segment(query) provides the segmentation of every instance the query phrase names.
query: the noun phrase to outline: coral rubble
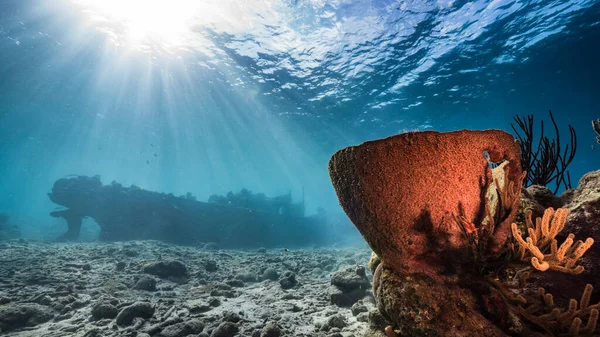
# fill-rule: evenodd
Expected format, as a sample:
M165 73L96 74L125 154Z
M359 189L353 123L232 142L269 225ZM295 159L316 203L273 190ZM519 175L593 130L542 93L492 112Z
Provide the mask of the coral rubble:
M208 251L196 246L174 245L156 241L96 242L46 242L26 240L0 242L0 337L41 337L92 336L113 337L133 336L142 337L165 337L252 336L275 337L285 336L304 337L361 336L368 323L368 311L375 306L370 295L358 302L352 309L342 309L326 300L332 272L367 263L371 251L364 248L331 248L284 251L280 249L248 250L240 249ZM284 289L278 281L290 274L295 275L296 283ZM153 286L149 288L138 285L151 278ZM263 277L268 268L276 274L275 278ZM215 270L206 262L216 260L219 267Z

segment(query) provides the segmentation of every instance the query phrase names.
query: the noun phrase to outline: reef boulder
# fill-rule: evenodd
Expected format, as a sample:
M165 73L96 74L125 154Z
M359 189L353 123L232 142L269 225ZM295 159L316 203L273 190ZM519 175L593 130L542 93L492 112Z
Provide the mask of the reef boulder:
M351 306L366 295L366 291L371 287L366 276L365 269L363 266L357 266L343 269L333 273L331 280L331 285L329 289L329 294L331 303L343 307L349 307Z
M398 336L414 336L491 337L503 337L509 336L481 313L477 298L471 291L456 284L450 284L442 285L424 274L408 274L385 267L382 268L375 295L378 300L378 307L388 321L396 330Z
M181 262L177 260L171 260L169 261L159 261L153 262L148 264L143 267L143 272L161 277L161 278L176 277L182 277L187 275L187 269L186 265Z
M139 317L147 319L153 316L155 311L155 307L151 304L147 302L136 302L132 304L121 309L116 317L116 321L117 325L122 326L127 326L132 324L134 318Z
M42 305L31 303L26 304L4 305L0 307L0 332L7 332L18 328L35 326L46 322L53 318L54 314L50 308Z

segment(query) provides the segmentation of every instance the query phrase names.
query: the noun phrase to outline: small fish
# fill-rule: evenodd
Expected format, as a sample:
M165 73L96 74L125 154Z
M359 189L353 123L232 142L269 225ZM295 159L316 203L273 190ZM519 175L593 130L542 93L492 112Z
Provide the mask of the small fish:
M149 160L146 160L146 163L149 164L150 164Z
M154 153L154 157L158 157L156 153Z
M151 142L150 146L151 144L151 147L155 147L154 146Z

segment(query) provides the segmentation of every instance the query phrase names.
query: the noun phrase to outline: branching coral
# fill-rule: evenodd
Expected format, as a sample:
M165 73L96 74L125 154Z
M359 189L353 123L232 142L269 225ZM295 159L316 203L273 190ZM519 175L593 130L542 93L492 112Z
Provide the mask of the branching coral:
M525 239L516 222L511 225L513 240L509 245L509 250L516 261L530 263L529 267L523 272L517 274L518 282L501 282L495 279L490 279L491 283L516 313L526 320L544 330L552 337L557 333L570 336L589 335L595 332L599 314L600 304L589 305L593 288L590 284L586 286L580 301L570 299L568 309L563 311L555 306L553 296L546 292L544 288L539 288L537 296L533 298L525 297L519 293L525 286L531 270L545 271L554 270L570 274L581 274L585 267L575 265L595 241L591 238L581 241L574 242L574 235L570 234L559 247L556 237L564 229L569 210L562 208L557 209L547 208L542 217L533 221L531 211L526 211L526 231L528 235Z
M595 241L590 238L584 241L574 241L574 235L570 234L559 246L556 236L564 229L569 211L563 208L556 209L549 208L544 211L543 217L533 220L531 210L527 211L525 215L525 231L528 235L525 239L519 227L515 222L511 226L513 240L508 243L508 261L517 262L514 276L506 280L498 275L494 275L488 278L488 282L492 285L491 290L500 295L511 312L515 313L523 319L547 332L549 336L562 335L571 336L594 335L599 315L600 304L589 305L592 292L592 285L587 285L579 302L571 298L567 311L563 311L555 306L554 297L543 288L539 288L537 295L531 296L523 292L526 287L527 282L533 271L542 271L553 270L570 274L581 274L584 270L583 266L576 265L578 261ZM524 268L518 267L523 263L528 265Z
M573 274L581 274L584 270L584 266L575 266L580 257L591 247L594 242L593 238L587 238L585 242L579 240L574 243L574 234L569 234L566 240L559 246L555 238L563 229L565 225L568 213L568 209L560 208L555 212L553 208L547 208L544 213L543 218L537 218L534 226L531 211L527 211L526 216L527 231L529 235L525 240L516 223L512 223L512 233L515 240L516 244L512 243L512 249L520 261L530 261L533 267L538 270L543 271L550 269Z
M591 284L587 284L585 288L580 301L573 299L570 300L568 310L563 311L559 308L555 307L553 296L546 292L544 288L539 288L537 300L526 307L522 305L517 307L518 313L527 320L542 328L552 336L554 332L565 333L569 336L589 335L594 333L596 328L599 314L600 303L589 305L593 288ZM581 327L585 319L587 319L586 325Z
M533 131L534 115L529 115L525 118L517 115L513 118L517 125L510 124L518 139L521 150L521 165L523 170L528 172L524 182L525 187L532 185L540 185L545 186L551 183L555 183L555 195L562 186L570 190L571 186L570 176L567 168L572 161L576 153L577 139L575 129L569 124L570 140L570 144L566 145L563 152L561 148L559 129L551 111L548 111L555 131L555 139L551 139L544 135L544 124L541 120L539 138L535 139ZM535 141L537 141L537 145L533 146Z

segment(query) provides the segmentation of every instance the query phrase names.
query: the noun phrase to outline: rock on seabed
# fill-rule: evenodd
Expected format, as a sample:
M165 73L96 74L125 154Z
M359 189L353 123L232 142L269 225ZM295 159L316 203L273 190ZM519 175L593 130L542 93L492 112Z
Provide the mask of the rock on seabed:
M342 315L346 324L342 327L331 327L344 337L361 336L369 323L354 316L349 308L340 308L329 303L327 290L331 282L331 271L344 269L344 263L351 260L366 264L371 253L368 248L287 250L227 250L211 251L192 246L178 246L152 241L137 241L106 243L54 243L30 241L26 243L12 241L3 243L0 249L0 332L1 337L62 337L66 336L109 337L134 336L142 337L215 336L271 336L326 337L332 333L320 329L334 315ZM374 308L372 302L365 301L368 309ZM285 286L291 287L283 289L279 275ZM87 263L90 270L82 270Z

